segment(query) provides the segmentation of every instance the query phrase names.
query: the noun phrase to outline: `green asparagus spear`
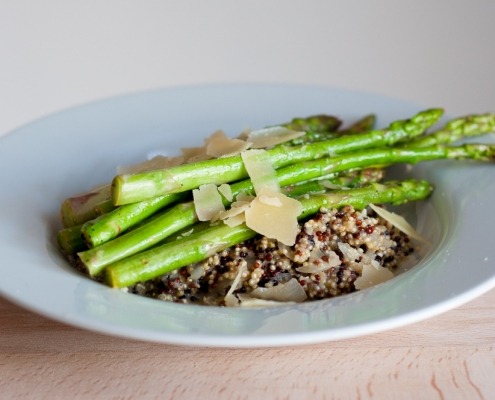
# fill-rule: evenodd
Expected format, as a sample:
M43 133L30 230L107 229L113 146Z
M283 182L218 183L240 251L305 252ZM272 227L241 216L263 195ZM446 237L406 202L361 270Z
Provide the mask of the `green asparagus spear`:
M56 236L59 247L65 255L71 255L82 251L87 249L87 247L83 240L81 236L81 229L82 225L77 225L62 229L58 231Z
M256 233L243 224L236 227L229 227L222 222L207 229L136 255L107 266L104 273L106 282L113 287L126 287L141 281L146 281L193 263L198 262L218 252L231 246L254 237ZM339 208L345 205L351 205L358 209L366 207L370 203L388 203L399 204L409 201L424 199L429 195L432 189L429 182L409 180L400 183L372 184L362 188L336 192L329 195L316 195L301 199L303 211L299 218L305 218L319 211L322 207L331 208Z
M342 121L334 116L326 115L315 115L304 118L293 118L290 122L282 124L286 128L297 131L303 131L307 133L303 136L292 140L287 144L294 145L300 145L307 143L325 140L335 137L335 133L341 125Z
M183 229L191 226L198 221L195 211L193 202L186 202L177 204L156 215L148 222L112 240L90 249L78 253L79 258L88 271L91 276L97 276L104 269L106 265L138 253L151 247L173 234L178 232Z
M340 132L349 133L354 133L365 132L373 130L375 126L376 120L376 115L374 114L368 114L358 120L352 124L348 127L340 131Z
M116 206L114 206L110 197L109 198L99 203L94 206L94 210L97 216L100 216L108 213L116 209Z
M435 146L424 148L387 148L375 149L347 154L337 157L327 157L319 160L302 162L276 171L277 178L281 187L295 184L325 176L331 173L347 171L377 165L387 165L397 163L413 163L444 158L459 159L469 158L481 161L492 161L495 153L495 145L484 145L468 144L456 147ZM150 247L174 233L197 222L197 218L193 201L172 207L152 220L151 222L113 240L91 249L78 253L79 257L91 275L98 275L106 265L137 253ZM251 181L247 179L230 185L234 197L241 192L255 194ZM225 200L225 205L231 204ZM291 194L290 190L286 193Z
M381 181L384 176L384 170L381 168L368 168L361 170L356 170L342 175L336 174L331 174L317 180L311 180L296 184L291 185L284 187L284 193L292 197L298 197L308 193L313 194L335 189L356 188L363 185Z
M110 198L110 185L105 185L83 194L65 199L62 204L60 210L62 223L64 227L69 227L81 224L98 216L94 208L101 202Z
M117 175L112 182L112 197L114 204L119 205L140 201L165 194L187 191L207 183L221 184L239 180L247 177L247 172L244 167L241 156L232 156L183 165L167 169L151 171L142 173ZM276 147L268 151L270 158L275 169L306 160L311 160L327 156L345 153L368 148L392 145L402 140L418 136L431 126L436 123L443 113L442 109L432 109L421 112L407 120L394 121L387 129L357 134L347 135L326 141L313 143L292 147Z
M428 135L415 139L409 143L406 144L407 146L422 147L432 146L438 144L452 143L465 137L477 136L495 131L495 113L488 113L484 114L478 114L457 118L450 121L441 129Z
M306 121L309 119L302 119L301 124L298 119L293 120L294 123L285 124L284 126L294 130L306 131L305 135L299 138L294 139L279 146L293 145L291 146L299 145L327 140L348 134L353 134L365 132L373 130L376 122L376 115L370 114L361 118L345 129L337 130L341 124L340 120L333 117L323 115L321 116L315 116L316 121Z
M406 147L402 148L384 148L372 149L335 157L328 157L313 161L308 161L292 165L281 169L284 179L282 185L286 185L321 177L329 173L341 172L351 170L367 167L378 166L385 166L398 163L407 163L414 164L425 161L443 159L470 159L478 161L493 161L495 152L495 145L479 144L467 144L459 146L446 146L440 145L427 147L411 148Z
M302 118L300 117L294 118L289 122L281 125L285 127L292 130L316 133L329 133L338 130L342 123L340 119L334 116L321 114Z
M121 206L112 211L85 223L82 228L81 232L89 248L98 246L116 237L123 232L127 231L131 227L147 218L166 206L183 200L187 197L187 193L177 193L160 196L140 202Z

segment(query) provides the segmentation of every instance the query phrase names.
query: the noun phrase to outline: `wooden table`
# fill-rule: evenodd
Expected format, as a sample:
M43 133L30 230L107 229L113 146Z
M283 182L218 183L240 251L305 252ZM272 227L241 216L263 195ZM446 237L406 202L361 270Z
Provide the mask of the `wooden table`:
M306 346L265 349L222 349L183 347L128 340L98 334L71 327L34 314L0 298L0 398L53 398L178 399L370 399L495 399L495 289L481 297L461 307L439 316L407 327L365 337Z

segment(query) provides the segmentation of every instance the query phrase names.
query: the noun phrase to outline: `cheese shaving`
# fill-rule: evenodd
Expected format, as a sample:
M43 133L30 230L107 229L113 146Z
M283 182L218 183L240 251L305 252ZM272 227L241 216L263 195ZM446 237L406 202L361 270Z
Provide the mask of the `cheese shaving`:
M374 210L378 215L384 219L389 222L398 229L413 239L423 242L427 242L427 240L421 235L401 216L376 205L370 204L370 208Z
M245 211L246 225L256 232L270 238L275 239L284 244L290 246L294 245L299 229L297 218L302 211L302 207L299 201L290 198L281 193L267 191L264 189L260 195L275 198L281 202L282 206L274 206L261 201L259 197L255 198L252 202L249 208Z
M243 191L236 196L236 202L246 202L250 203L255 197L248 194Z
M196 189L193 190L193 197L195 208L199 221L212 221L216 220L221 212L225 211L221 196L217 189L217 186L213 184L205 184Z
M245 264L241 264L235 277L230 288L224 298L225 304L225 305L230 307L239 305L239 301L233 294L233 292L238 289L236 288L238 287L243 274L247 269L247 265Z
M296 131L280 126L273 126L275 127L270 127L252 131L248 134L246 140L252 143L251 148L256 149L273 147L274 146L294 139L305 135L305 131Z
M251 145L251 143L240 139L234 139L227 137L223 131L218 131L213 133L207 141L206 148L206 154L216 158L230 156L239 154L244 151L248 149Z
M252 130L250 128L246 128L238 135L238 139L239 139L247 141L248 137Z
M250 207L250 202L244 202L238 201L240 202L234 202L229 210L224 211L219 213L218 217L225 222L228 226L233 227L241 224L245 222L245 218L244 214L246 209Z
M245 214L243 210L242 212L235 215L232 215L225 219L224 218L224 223L230 227L234 227L240 225L245 222Z
M263 194L259 194L258 197L259 201L267 205L273 206L275 207L279 207L283 206L283 205L282 201L278 197L271 195Z
M215 156L208 154L207 150L209 145L214 142L222 139L220 138L225 137L225 134L220 130L214 132L204 140L204 146L182 148L181 151L185 162L196 162L211 159Z
M354 284L356 289L362 290L367 288L389 280L394 277L394 273L385 267L379 266L378 267L370 263L365 265L364 263L361 276L357 278Z
M268 154L265 150L258 149L254 150L248 150L241 153L241 156L256 193L258 194L263 189L267 189L273 192L279 192L280 188L275 171Z
M231 188L229 184L223 184L218 187L218 191L229 201L232 201L233 199L233 194Z
M292 278L287 282L278 284L278 285L266 288L264 287L259 287L255 289L249 293L250 296L255 298L272 301L289 302L294 302L298 303L302 302L307 299L307 294L296 278Z
M339 249L342 253L345 259L352 262L358 260L363 255L359 251L347 243L343 242L339 242L337 245Z
M181 149L182 155L185 161L188 162L195 162L210 159L213 157L207 155L206 152L206 146L202 146L200 147L195 147L183 148Z

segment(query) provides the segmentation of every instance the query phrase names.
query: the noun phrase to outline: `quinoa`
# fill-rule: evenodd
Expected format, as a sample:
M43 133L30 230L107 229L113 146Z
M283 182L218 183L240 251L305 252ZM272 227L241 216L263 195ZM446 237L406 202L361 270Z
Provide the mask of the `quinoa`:
M356 291L355 282L361 275L364 265L371 263L378 268L385 268L391 271L395 270L400 262L415 249L408 236L397 229L387 221L379 217L370 209L358 211L349 205L339 210L335 209L328 210L322 209L312 218L300 224L295 246L285 246L272 239L263 236L235 245L216 254L201 262L189 265L148 282L140 283L128 288L129 292L170 302L221 306L225 306L225 297L238 273L242 270L239 283L233 293L235 295L247 295L257 288L270 288L296 279L304 290L308 301L339 296Z

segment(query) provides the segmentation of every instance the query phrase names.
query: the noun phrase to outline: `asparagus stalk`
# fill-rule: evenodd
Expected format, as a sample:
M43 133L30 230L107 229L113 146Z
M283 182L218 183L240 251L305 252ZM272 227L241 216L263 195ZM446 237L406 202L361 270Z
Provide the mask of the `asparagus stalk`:
M88 248L87 247L81 235L81 229L82 225L77 225L62 229L58 231L56 236L59 247L66 256L71 255L84 250Z
M357 152L337 157L328 157L318 160L299 163L276 171L278 181L282 187L299 183L324 176L333 173L347 171L377 165L387 165L395 163L413 163L444 158L457 159L469 158L481 161L492 161L495 154L495 145L483 145L468 144L456 147L434 146L424 148L386 148ZM175 205L146 224L113 240L91 249L78 253L81 260L92 276L97 275L109 264L147 249L180 230L192 225L198 221L193 202ZM242 192L254 194L252 182L248 179L231 185L231 189L234 196ZM295 195L301 192L290 189L285 193ZM225 205L231 204L225 200Z
M292 145L300 145L305 143L309 143L327 140L348 134L353 134L365 132L373 130L376 122L376 116L372 113L361 118L345 129L341 130L336 130L340 125L331 126L334 130L329 130L329 126L325 126L321 122L322 127L315 124L313 126L308 126L303 124L299 127L296 125L287 125L285 126L295 130L307 130L307 133L302 137L291 140L289 143L283 144L281 146L289 144ZM322 130L318 130L319 127Z
M141 281L147 281L192 263L199 262L216 253L236 244L254 237L256 233L243 224L233 228L220 223L211 227L188 236L122 260L106 267L104 273L105 280L111 287L126 287ZM322 207L329 208L340 208L345 205L351 205L359 209L366 207L370 203L388 203L399 204L409 201L424 199L429 195L432 189L429 182L409 180L403 182L382 184L374 183L362 188L340 191L327 195L316 195L301 199L303 210L299 219L305 218L319 211Z
M113 205L111 198L109 198L99 203L94 206L94 210L96 215L99 216L106 214L116 209L116 206Z
M442 159L470 159L478 161L493 161L495 152L495 145L479 144L466 144L458 146L445 146L441 145L425 147L411 148L406 147L402 148L381 148L362 151L336 157L328 157L313 161L307 161L283 168L283 181L279 184L287 185L321 177L330 173L340 172L375 166L385 166L400 163L404 163L415 164L419 162Z
M293 118L290 122L282 124L286 128L297 131L303 131L307 133L304 136L290 141L289 145L301 145L305 143L327 140L335 136L335 132L338 130L342 123L342 121L336 117L328 115L315 115L304 118Z
M319 133L323 132L324 133L335 132L341 126L342 122L339 118L329 115L321 114L302 118L300 117L293 118L290 122L281 124L286 128L298 131L312 132Z
M94 207L103 201L110 199L110 185L104 185L83 194L65 199L62 204L60 210L62 223L64 227L70 227L79 225L89 220L94 218L98 215Z
M90 249L78 253L79 258L86 268L91 276L95 276L99 275L106 265L138 253L151 247L173 234L191 226L198 221L193 202L187 202L185 203L180 203L156 215L148 222L112 240Z
M341 131L339 132L350 133L354 133L365 132L373 130L375 126L376 120L376 115L374 114L369 114L359 119L348 127Z
M316 180L312 180L284 187L284 193L292 197L298 197L308 193L319 193L333 189L355 188L367 184L381 181L384 176L384 170L381 168L365 168L367 169L352 171L343 175L335 174L331 174Z
M112 197L114 204L119 205L136 202L169 193L176 193L190 190L207 183L221 184L239 180L247 177L247 172L244 167L241 156L232 156L183 165L171 168L140 173L119 175L114 178L112 184ZM331 155L341 154L367 148L392 145L407 138L413 138L421 134L431 126L436 123L443 113L442 109L430 109L419 113L410 119L393 122L388 128L364 133L346 135L326 141L306 144L293 147L276 147L268 151L270 158L275 169L306 160L311 160Z
M168 205L184 200L188 195L185 193L176 193L156 197L145 201L123 205L99 217L85 223L82 227L81 232L89 248L98 246L116 237Z
M438 144L445 144L454 142L463 138L481 135L495 131L495 113L488 113L484 114L479 114L471 115L454 119L448 122L443 128L438 131L422 137L420 137L406 144L407 146L422 147L432 146Z

